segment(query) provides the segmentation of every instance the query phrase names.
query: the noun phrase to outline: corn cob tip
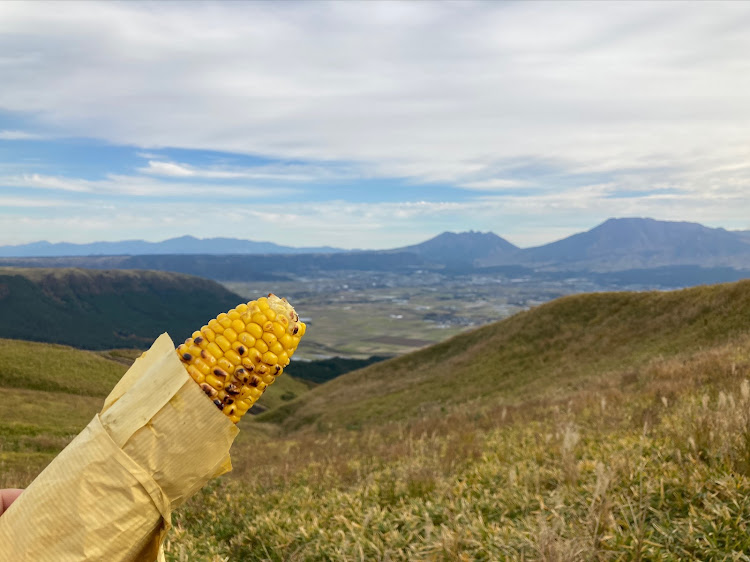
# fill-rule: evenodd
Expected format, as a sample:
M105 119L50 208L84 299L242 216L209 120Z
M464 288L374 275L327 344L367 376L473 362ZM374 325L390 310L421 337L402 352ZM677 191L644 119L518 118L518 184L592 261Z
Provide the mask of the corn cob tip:
M307 328L288 301L270 293L267 297L241 304L211 320L175 350L190 375L218 408L236 424L288 364Z

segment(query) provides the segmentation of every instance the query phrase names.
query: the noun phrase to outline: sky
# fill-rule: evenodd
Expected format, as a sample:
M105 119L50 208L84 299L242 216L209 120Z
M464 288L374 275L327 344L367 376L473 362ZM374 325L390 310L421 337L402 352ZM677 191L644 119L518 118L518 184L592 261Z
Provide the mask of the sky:
M297 246L329 245L344 248L391 248L420 242L445 231L492 231L523 248L546 243L592 227L611 217L639 216L750 230L750 2L462 2L50 2L0 2L0 246L41 240L76 242L133 239L156 241L187 234L203 238L225 236Z

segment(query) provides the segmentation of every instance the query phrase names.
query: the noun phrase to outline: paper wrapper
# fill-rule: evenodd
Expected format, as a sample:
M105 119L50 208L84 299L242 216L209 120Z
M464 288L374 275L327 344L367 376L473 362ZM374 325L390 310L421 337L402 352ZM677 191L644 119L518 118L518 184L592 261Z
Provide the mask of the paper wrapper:
M17 562L148 561L164 560L162 544L171 525L171 510L183 503L209 480L231 470L229 449L238 431L237 427L217 409L189 376L175 353L175 345L166 333L155 341L150 350L133 364L106 399L103 409L33 482L0 518L0 560Z

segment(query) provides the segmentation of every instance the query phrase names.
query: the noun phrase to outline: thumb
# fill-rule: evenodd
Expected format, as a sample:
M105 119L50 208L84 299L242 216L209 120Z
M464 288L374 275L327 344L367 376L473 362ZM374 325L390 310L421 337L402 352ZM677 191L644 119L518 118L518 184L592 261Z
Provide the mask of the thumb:
M20 495L23 490L19 489L4 489L0 491L0 516L4 513L15 499Z

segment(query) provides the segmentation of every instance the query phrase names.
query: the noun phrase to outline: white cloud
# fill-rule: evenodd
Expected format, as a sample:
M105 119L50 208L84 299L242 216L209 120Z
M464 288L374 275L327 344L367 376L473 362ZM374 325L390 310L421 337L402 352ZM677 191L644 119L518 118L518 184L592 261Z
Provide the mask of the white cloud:
M35 133L31 133L23 131L15 130L0 130L0 140L36 140L44 138L43 136Z
M284 224L275 241L298 245L303 231L306 244L335 243L344 231L352 233L338 245L387 247L416 242L446 229L492 230L522 245L542 243L557 235L586 229L608 217L634 215L697 221L730 228L749 228L750 92L750 7L747 3L635 2L580 3L396 2L344 3L67 3L65 10L39 10L32 4L0 2L0 73L8 87L0 89L0 111L27 116L55 135L85 136L136 147L146 162L137 175L113 175L97 181L54 175L20 174L0 176L0 185L99 195L193 198L209 193L216 197L263 196L275 182L323 182L344 177L394 177L461 187L460 201L365 204L334 202L278 206L257 219L268 229ZM263 155L297 164L245 167L179 162L160 154L164 146ZM161 238L187 232L201 234L202 219L188 213L166 226L149 225L158 204L117 216ZM233 208L228 215L201 198L202 216L239 226L250 208ZM62 233L60 219L36 217L38 227ZM28 132L0 131L0 139L19 140ZM467 190L476 192L476 199L464 200Z
M468 182L460 184L459 187L472 190L485 191L490 191L511 189L528 186L530 182L518 180L494 178L484 180Z
M249 168L219 166L205 167L198 167L188 164L157 160L149 160L147 167L138 168L138 171L145 174L178 178L202 178L228 180L246 179L253 180L268 180L286 182L305 182L322 179L328 179L346 177L350 175L319 167L303 166L266 165Z
M123 196L131 196L147 198L168 197L192 197L202 201L209 193L211 197L267 198L271 192L276 197L289 197L299 192L295 189L286 187L274 187L272 190L265 186L259 185L248 186L239 184L226 185L220 184L165 181L148 177L111 174L104 179L92 180L80 178L37 174L0 175L0 186L15 188L26 188L78 193L94 195Z
M42 11L21 3L0 5L0 39L5 81L15 86L0 90L0 109L30 113L49 126L69 134L90 136L143 147L185 147L271 155L275 157L359 162L372 173L460 183L490 181L495 175L480 176L496 162L510 158L547 157L575 166L637 167L656 155L685 167L696 152L722 159L738 146L746 146L750 91L750 36L745 32L750 10L745 3L533 3L435 2L410 5L388 2L354 6L343 3L98 3L67 3L65 11Z

